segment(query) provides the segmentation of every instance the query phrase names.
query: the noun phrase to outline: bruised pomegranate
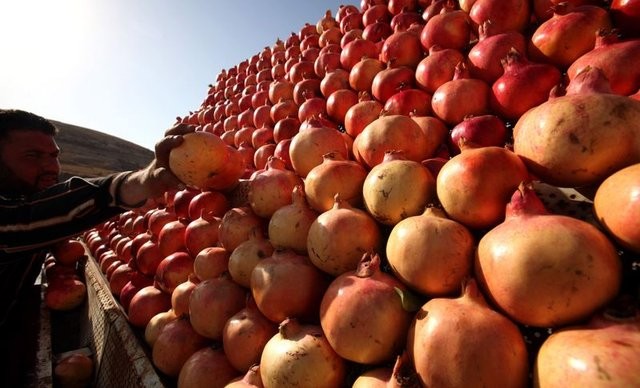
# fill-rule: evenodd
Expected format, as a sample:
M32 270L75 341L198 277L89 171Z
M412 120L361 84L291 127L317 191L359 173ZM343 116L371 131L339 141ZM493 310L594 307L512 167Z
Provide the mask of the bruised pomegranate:
M569 86L584 91L573 93L568 90L566 95L554 98L528 111L518 119L513 131L514 137L514 151L524 160L531 172L544 182L563 187L587 186L598 183L617 170L640 161L640 101L594 89L590 90L580 89L575 84L597 83L601 73L597 68L588 68L575 78Z

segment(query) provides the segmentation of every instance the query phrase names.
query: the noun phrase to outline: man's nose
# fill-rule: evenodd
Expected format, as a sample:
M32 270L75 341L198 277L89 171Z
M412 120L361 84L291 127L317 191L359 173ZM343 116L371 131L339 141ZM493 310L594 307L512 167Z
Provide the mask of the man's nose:
M54 173L59 173L60 169L60 163L58 157L48 157L43 159L41 162L41 168L45 171L49 173L56 172Z

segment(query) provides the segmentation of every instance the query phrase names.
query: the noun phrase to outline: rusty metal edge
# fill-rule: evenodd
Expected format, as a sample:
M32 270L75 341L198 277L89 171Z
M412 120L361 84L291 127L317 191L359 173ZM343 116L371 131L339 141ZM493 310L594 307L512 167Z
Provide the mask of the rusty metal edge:
M43 280L43 269L38 281L40 284L40 319L38 337L38 348L36 356L37 361L34 386L40 388L51 388L53 384L52 350L51 333L51 327L50 312L45 303L45 296L46 286Z

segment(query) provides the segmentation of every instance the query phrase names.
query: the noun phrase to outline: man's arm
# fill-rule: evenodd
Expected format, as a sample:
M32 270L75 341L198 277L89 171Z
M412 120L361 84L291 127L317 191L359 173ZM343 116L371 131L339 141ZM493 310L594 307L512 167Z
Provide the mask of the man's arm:
M183 141L181 135L194 131L194 126L179 124L168 130L162 140L157 143L155 149L156 157L145 169L134 172L125 172L101 178L90 179L74 178L40 192L28 199L17 200L0 197L0 250L7 252L23 251L48 245L61 239L76 235L122 212L126 209L141 206L149 199L157 198L169 189L178 187L182 184L168 168L169 152Z
M172 149L181 144L183 140L182 135L192 132L196 129L192 126L183 124L178 124L165 132L165 137L155 145L155 158L146 168L128 175L118 187L116 197L125 205L131 207L137 207L142 205L148 199L157 197L169 189L180 188L184 186L182 182L170 171L169 164L169 155Z
M115 189L119 175L112 175L104 178L90 179L74 178L43 191L27 199L16 200L0 197L0 250L11 252L28 250L48 245L63 238L73 236L115 216L123 211L111 194Z

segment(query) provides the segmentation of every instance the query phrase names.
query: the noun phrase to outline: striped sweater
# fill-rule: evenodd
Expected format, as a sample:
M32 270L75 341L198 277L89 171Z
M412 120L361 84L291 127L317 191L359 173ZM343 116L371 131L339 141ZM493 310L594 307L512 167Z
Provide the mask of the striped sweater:
M34 284L50 245L61 240L71 238L126 210L119 201L117 194L119 185L129 172L125 172L104 177L87 179L75 177L28 197L7 197L0 194L0 328L9 316L11 308L20 301L22 291Z

